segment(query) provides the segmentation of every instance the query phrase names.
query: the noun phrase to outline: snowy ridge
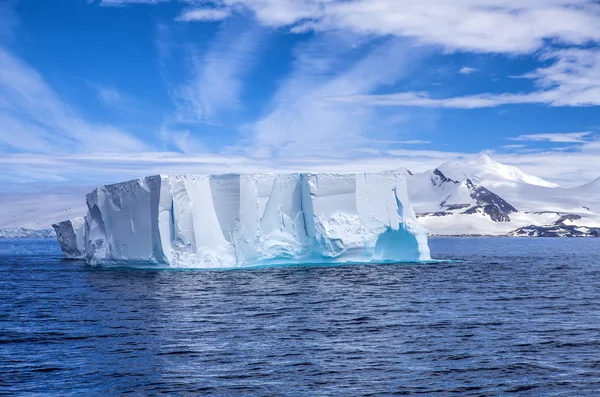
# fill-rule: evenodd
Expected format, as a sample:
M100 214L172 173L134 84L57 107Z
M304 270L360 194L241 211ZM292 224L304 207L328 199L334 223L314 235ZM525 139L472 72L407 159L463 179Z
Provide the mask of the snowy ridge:
M591 227L583 225L578 225L577 222L583 217L572 214L566 214L561 216L558 220L547 226L543 226L531 225L523 227L511 232L510 235L515 236L546 237L567 237L571 236L578 237L600 237L600 227Z
M50 229L39 229L37 230L33 229L29 229L21 227L15 228L4 228L0 229L0 238L50 238L55 236L54 230Z
M583 192L588 192L592 194L600 194L600 178L598 178L594 180L577 188L574 189L576 189Z
M475 185L470 179L466 178L459 182L446 176L438 169L421 174L409 176L409 197L414 206L422 215L443 216L454 214L471 214L478 213L487 215L495 222L510 222L510 214L518 211L513 206L500 197L483 186Z
M487 155L483 155L472 161L455 161L442 164L438 169L448 177L455 180L462 180L467 178L490 189L497 185L505 185L511 183L522 183L550 188L560 187L558 185L537 177L525 173L516 167L505 165L493 160Z
M53 224L66 219L82 216L87 210L83 196L90 189L83 190L79 187L74 188L64 187L64 192L59 193L42 191L34 193L8 193L0 192L0 229L15 229L19 228L35 230L51 230Z
M310 174L157 175L112 185L101 186L87 196L88 213L85 219L85 257L89 264L121 264L140 263L192 267L235 267L255 264L312 262L418 261L430 259L426 231L418 224L414 213L408 204L405 175L388 172L378 173L340 174L330 173Z
M517 168L498 163L486 156L481 156L478 160L446 163L434 170L408 176L409 193L411 204L418 214L421 223L432 235L517 235L540 236L595 236L595 228L600 227L600 178L580 187L566 189L536 177L526 174ZM563 219L568 219L572 224L562 225Z

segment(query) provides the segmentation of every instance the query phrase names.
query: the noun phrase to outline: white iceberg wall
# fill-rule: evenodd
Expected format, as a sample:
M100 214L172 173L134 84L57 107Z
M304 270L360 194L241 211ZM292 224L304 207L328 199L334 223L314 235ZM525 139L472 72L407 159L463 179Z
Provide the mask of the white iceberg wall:
M86 218L86 258L90 264L148 263L187 267L231 267L269 263L403 261L430 260L426 231L420 227L413 212L408 205L405 176L389 172L368 174L285 174L163 175L144 178L113 185L99 187L87 197L89 212Z
M83 217L73 219L60 222L52 225L56 233L57 239L66 258L71 259L83 259L85 250L85 221Z
M291 259L305 257L309 249L309 242L307 238L302 207L302 179L300 174L246 174L241 176L240 183L240 218L239 227L235 236L235 243L239 263L254 263L262 261L287 261Z
M307 194L312 198L308 202L312 203L312 222L315 238L319 245L318 251L321 256L334 258L341 255L350 261L371 261L375 260L386 261L391 260L414 261L431 259L427 241L427 232L418 223L415 215L408 203L405 175L390 173L341 174L314 174L307 177Z
M161 202L160 206L166 209L171 205L170 216L160 217L161 237L166 254L166 263L205 267L224 267L236 262L231 239L230 230L239 211L239 206L232 203L236 201L235 184L239 185L239 178L234 175L224 175L213 178L209 175L178 175L176 176L161 176Z
M86 216L85 237L85 248L86 260L91 264L97 264L107 262L120 262L137 261L159 263L166 263L166 258L163 252L162 241L163 237L160 233L158 221L159 215L159 201L161 197L161 176L148 177L111 185L102 186L87 195L88 212Z
M306 209L308 236L315 239L316 245L312 254L317 257L335 258L348 251L353 253L347 253L347 260L360 260L361 255L356 256L353 251L367 248L365 238L366 234L362 224L358 211L358 201L361 197L357 193L357 174L310 174L305 176L304 187L305 191L303 204Z

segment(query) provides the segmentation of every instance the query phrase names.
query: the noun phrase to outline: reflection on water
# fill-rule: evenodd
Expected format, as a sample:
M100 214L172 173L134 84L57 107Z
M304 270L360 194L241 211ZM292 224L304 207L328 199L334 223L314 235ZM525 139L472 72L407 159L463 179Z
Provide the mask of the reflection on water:
M453 239L432 239L432 256L457 261L412 265L383 265L328 267L285 267L232 271L158 271L90 268L79 262L62 261L58 247L52 240L0 241L0 394L13 392L69 395L101 395L134 392L142 394L299 395L373 395L423 393L430 395L495 395L507 393L594 395L600 388L600 265L598 255L600 240L475 238Z

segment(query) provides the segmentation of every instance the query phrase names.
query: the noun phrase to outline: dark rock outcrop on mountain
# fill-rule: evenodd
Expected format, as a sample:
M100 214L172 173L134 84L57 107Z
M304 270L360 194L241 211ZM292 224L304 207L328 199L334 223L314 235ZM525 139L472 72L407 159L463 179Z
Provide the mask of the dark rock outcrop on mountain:
M541 237L600 237L600 228L588 227L584 227L573 225L555 225L543 226L532 225L520 228L510 233L509 235L514 236Z
M434 169L433 174L437 176L438 181L437 181L433 178L432 177L432 182L434 186L438 186L442 184L443 183L449 183L458 184L461 182L446 177L439 169Z
M510 222L509 214L512 213L518 212L518 210L499 196L484 187L474 185L468 178L466 181L467 185L471 191L471 197L477 202L477 206L482 209L484 213L489 215L494 222ZM473 207L464 212L468 214L476 212L477 208Z
M444 205L445 208L449 211L456 211L458 210L470 208L472 206L469 204L451 204L449 205Z
M563 187L538 177L526 173L516 167L499 163L488 156L483 155L475 159L458 160L445 163L436 168L420 173L407 176L411 204L424 227L434 235L487 235L576 236L596 236L600 227L600 178L583 185L572 187Z
M531 225L520 228L510 233L510 235L515 236L544 237L600 237L600 228L580 226L566 223L571 222L581 219L581 216L574 214L562 214L561 217L550 225L543 226L537 225Z
M450 195L440 204L440 208L445 212L453 213L472 214L479 213L488 215L493 222L510 222L510 218L509 214L518 212L518 210L501 197L484 187L476 185L468 178L459 183L448 178L437 169L433 172L445 183L452 183L459 184L457 190ZM470 198L474 201L475 205L471 203L459 204L447 204L447 202L453 199L453 196L460 188L468 190Z
M565 222L568 221L575 221L581 219L582 217L578 215L574 214L563 214L558 220L554 222L554 225L565 225Z

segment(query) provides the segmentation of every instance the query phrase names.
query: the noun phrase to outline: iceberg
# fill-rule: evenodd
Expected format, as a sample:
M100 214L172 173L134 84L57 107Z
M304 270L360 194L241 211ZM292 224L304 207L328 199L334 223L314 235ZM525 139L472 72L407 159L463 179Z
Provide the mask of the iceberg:
M85 239L85 219L82 217L72 219L60 222L52 225L55 231L57 239L66 258L71 259L84 259Z
M329 263L407 262L429 260L430 254L427 242L427 233L419 224L408 202L405 174L392 172L375 173L303 173L192 175L157 175L99 187L87 195L88 212L85 217L83 235L85 260L92 265L124 265L139 266L154 265L174 267L227 268L272 264ZM71 233L67 224L59 237L65 253L78 251L80 230Z

